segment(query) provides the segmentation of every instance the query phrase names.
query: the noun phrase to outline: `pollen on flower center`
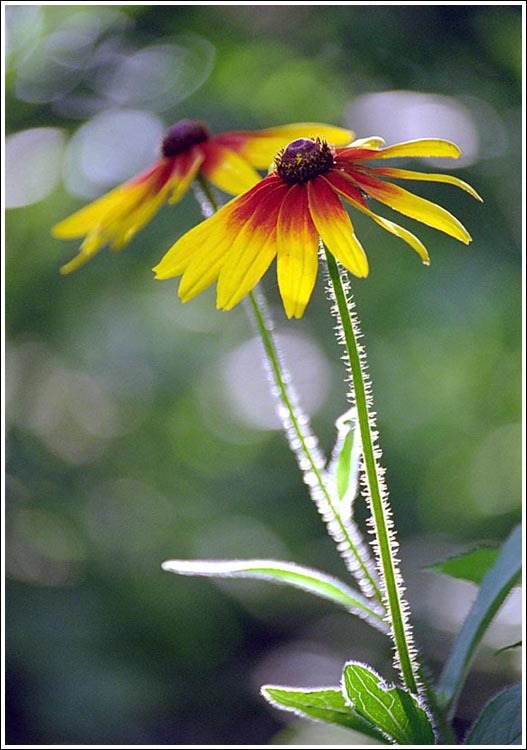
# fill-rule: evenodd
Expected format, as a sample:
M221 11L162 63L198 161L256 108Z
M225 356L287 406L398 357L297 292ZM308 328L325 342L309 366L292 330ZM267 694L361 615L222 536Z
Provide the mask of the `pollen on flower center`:
M328 171L334 165L334 152L326 142L320 138L312 139L301 138L291 142L284 150L279 153L275 160L277 172L281 179L290 184L307 181Z
M193 146L209 139L211 134L207 127L201 122L187 119L183 119L170 127L166 132L162 140L161 147L161 152L164 157L175 157Z

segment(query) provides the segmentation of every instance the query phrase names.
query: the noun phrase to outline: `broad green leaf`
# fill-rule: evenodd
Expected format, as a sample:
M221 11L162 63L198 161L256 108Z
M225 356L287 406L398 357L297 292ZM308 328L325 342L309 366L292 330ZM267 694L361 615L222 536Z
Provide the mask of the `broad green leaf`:
M300 689L280 686L266 685L261 690L263 696L273 705L284 710L290 711L300 716L329 723L336 724L355 730L381 741L386 744L384 735L347 705L339 688Z
M357 662L350 662L344 667L343 680L343 692L356 712L366 720L383 732L387 739L394 744L433 745L435 741L433 728L429 717L416 697L401 688L387 685L371 667Z
M383 632L387 632L387 627L381 610L373 603L337 579L313 569L282 561L266 560L234 560L230 561L186 560L168 560L161 565L164 570L178 574L185 575L225 578L251 578L289 585L319 596L343 607L348 611L365 619L372 625Z
M522 704L521 683L507 688L490 700L479 715L464 741L465 745L481 745L485 746L502 745L520 745L522 740Z
M493 565L499 554L499 548L489 548L481 548L454 556L448 559L429 566L429 569L443 573L459 579L470 581L479 585L489 568Z
M477 597L464 623L440 678L438 688L438 697L441 705L452 713L476 649L487 627L514 585L519 581L522 561L522 544L521 527L517 526L502 547L495 562L489 569L482 580Z

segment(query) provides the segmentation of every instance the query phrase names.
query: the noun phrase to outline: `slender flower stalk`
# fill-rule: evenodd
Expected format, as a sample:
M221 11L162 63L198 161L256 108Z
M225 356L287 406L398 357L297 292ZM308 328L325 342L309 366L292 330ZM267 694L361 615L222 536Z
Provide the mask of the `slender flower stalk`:
M325 251L330 284L330 291L335 304L335 310L339 323L339 334L346 349L346 357L352 378L353 398L355 403L362 445L363 467L366 483L366 493L370 508L379 568L384 586L384 595L398 663L403 681L408 690L415 694L419 693L418 669L408 616L408 608L403 596L403 588L396 555L397 543L394 536L390 510L387 501L387 492L383 477L383 471L377 463L381 453L375 443L376 437L374 417L371 410L372 402L371 390L367 381L365 352L358 342L360 335L356 313L353 309L346 281L340 273L337 262L330 252Z
M254 326L262 341L268 372L280 406L279 412L287 438L314 501L349 570L356 578L364 594L381 602L382 596L377 576L366 546L354 522L343 518L338 508L338 503L332 480L325 469L325 462L316 437L311 431L308 417L300 409L273 335L273 326L261 290L255 290L248 295L247 308ZM218 206L205 179L201 175L196 180L198 191L197 199L204 214L210 215L218 210ZM382 617L382 609L376 608L377 614Z
M325 463L320 450L317 439L311 432L308 417L300 410L295 396L290 387L288 378L272 334L272 327L266 310L266 306L260 291L256 290L249 294L249 302L252 312L253 320L262 340L269 374L281 404L280 413L289 444L296 457L311 495L351 573L355 576L360 587L366 595L382 602L382 596L377 577L366 546L354 522L348 518L344 519L339 510L333 482L324 467Z

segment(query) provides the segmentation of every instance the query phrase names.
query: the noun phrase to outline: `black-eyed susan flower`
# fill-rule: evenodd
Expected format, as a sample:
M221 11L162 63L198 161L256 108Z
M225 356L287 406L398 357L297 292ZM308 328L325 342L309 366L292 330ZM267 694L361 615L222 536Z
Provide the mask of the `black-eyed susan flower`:
M54 226L52 232L55 237L63 239L84 238L79 254L61 268L62 273L67 274L82 266L107 243L114 250L119 250L129 243L136 233L149 222L165 202L176 203L181 199L199 172L220 189L234 196L253 187L260 179L257 169L267 170L276 152L294 138L314 132L333 143L348 144L354 135L346 129L315 123L297 123L256 131L233 131L213 136L203 123L190 120L181 120L167 130L161 142L159 159L144 171Z
M468 184L451 175L430 174L388 167L366 166L364 162L400 157L459 157L460 151L454 143L438 139L415 140L383 148L384 142L379 138L361 139L344 148L333 148L320 137L295 139L276 158L274 171L247 192L230 201L214 215L185 234L174 244L154 270L159 280L182 275L178 294L184 303L217 281L217 305L219 309L230 310L254 288L276 256L278 283L287 317L302 317L316 281L320 239L337 260L354 275L364 278L368 273L368 261L341 199L368 216L384 229L405 241L418 253L424 263L429 264L429 256L423 243L410 231L379 215L369 206L369 200L374 199L407 216L442 231L467 244L472 239L461 223L445 209L382 178L426 180L454 184L481 200Z

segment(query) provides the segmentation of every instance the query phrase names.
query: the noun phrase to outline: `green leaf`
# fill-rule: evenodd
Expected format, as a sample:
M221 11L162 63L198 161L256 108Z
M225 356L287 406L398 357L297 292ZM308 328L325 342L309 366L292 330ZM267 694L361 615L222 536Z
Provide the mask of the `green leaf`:
M295 713L296 715L328 723L337 724L362 733L381 741L386 744L384 735L347 705L339 688L300 689L280 686L267 685L262 687L261 692L268 702L281 709Z
M522 704L521 683L507 688L490 700L484 708L472 727L465 739L464 744L489 746L496 745L520 745L522 737Z
M342 517L351 519L353 503L358 493L359 487L359 468L361 452L360 436L356 427L357 412L354 406L336 420L337 438L328 472L334 477L338 496L341 502L340 512Z
M476 649L485 631L496 613L514 585L519 581L522 561L522 542L521 527L517 526L502 547L496 561L489 569L482 580L477 597L464 623L440 678L438 686L438 697L441 705L452 713Z
M348 491L350 486L350 478L353 472L353 447L355 442L354 437L354 432L350 429L344 438L337 462L336 469L336 481L339 498L342 500ZM356 488L357 484L355 481L352 485Z
M369 666L356 662L350 662L345 665L343 676L343 692L356 712L366 720L383 732L387 739L394 744L434 745L435 741L433 728L429 716L420 704L418 698L401 688L386 685L380 676Z
M454 556L444 561L439 562L429 566L429 569L443 573L455 578L467 580L479 585L489 568L493 565L499 554L499 547L488 548L481 548Z
M381 609L339 580L316 570L287 562L270 560L234 560L230 561L186 560L168 560L161 565L164 570L178 574L185 575L225 578L248 578L262 580L289 585L327 599L366 620L375 627L386 634L387 628Z

